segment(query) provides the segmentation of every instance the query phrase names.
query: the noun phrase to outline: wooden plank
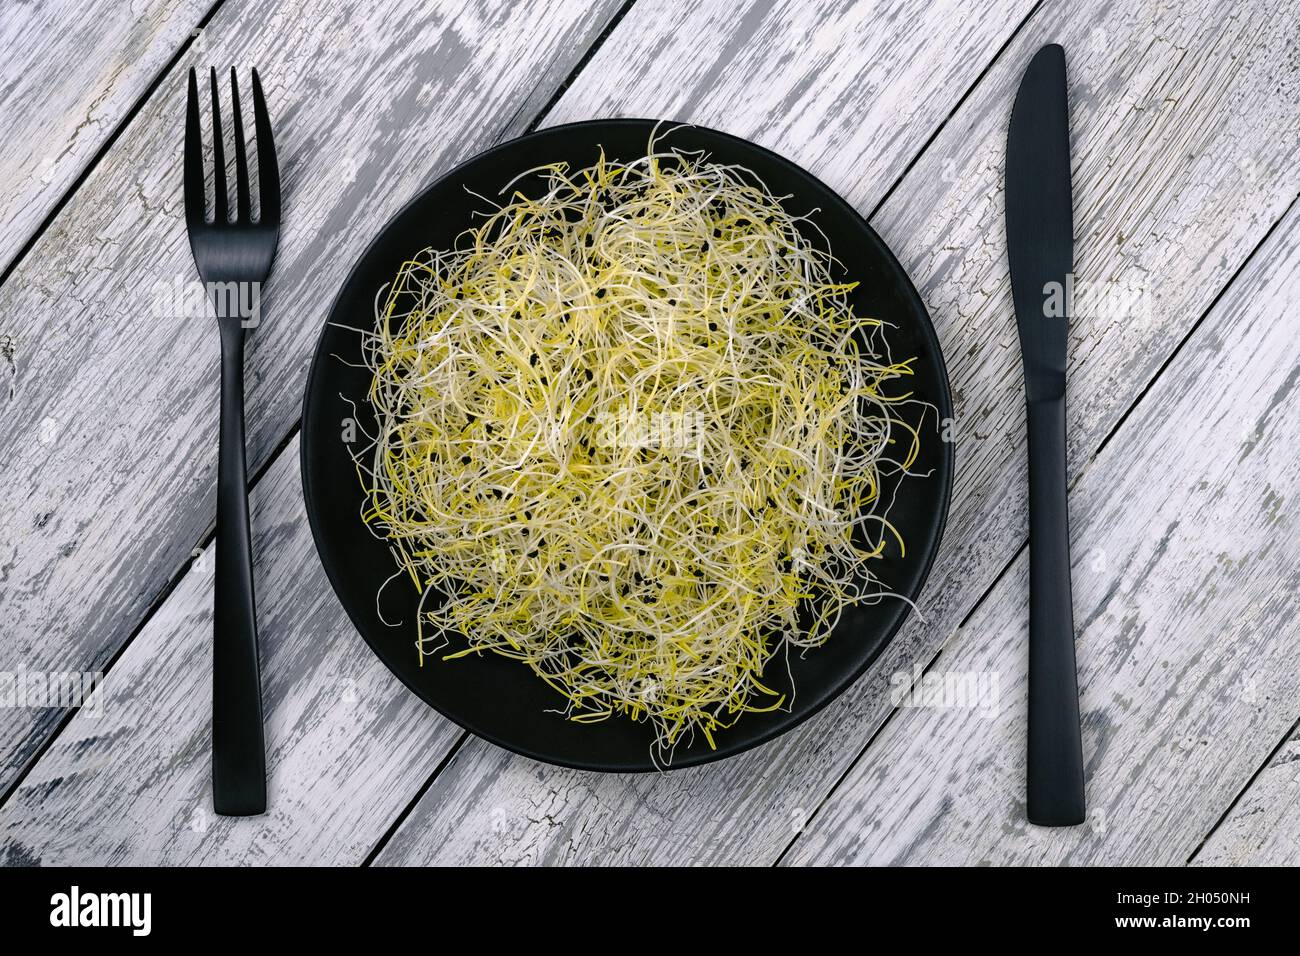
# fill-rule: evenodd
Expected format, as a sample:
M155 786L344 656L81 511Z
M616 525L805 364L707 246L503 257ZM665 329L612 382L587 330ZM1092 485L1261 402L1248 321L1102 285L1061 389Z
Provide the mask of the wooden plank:
M174 308L165 295L196 278L181 213L180 137L188 57L182 60L0 291L0 315L23 317L17 395L8 405L0 446L0 481L14 491L0 517L0 603L7 639L0 651L0 672L98 671L124 642L209 530L214 516L218 353L215 321ZM518 5L505 0L406 0L372 11L343 0L289 0L252 4L229 0L209 23L199 65L258 64L273 117L285 196L285 224L275 270L261 303L265 320L250 338L246 370L249 469L264 464L297 419L307 356L344 275L376 230L430 177L497 140L522 131L612 16L615 3L574 0ZM62 709L11 710L0 725L0 793L8 786L58 723Z
M899 710L796 843L787 861L794 864L1038 864L1179 865L1186 862L1258 766L1300 717L1300 651L1294 594L1300 587L1300 464L1294 453L1300 435L1300 347L1291 318L1300 295L1300 212L1298 205L1264 245L1098 458L1086 468L1071 497L1078 658L1090 825L1056 829L1027 826L1023 798L1028 560L1025 552L930 671L934 681L984 675L991 679L979 713L962 706L917 706ZM1269 852L1288 865L1300 863L1300 843L1269 842Z
M214 545L202 554L108 673L102 698L79 712L0 811L0 862L51 865L332 864L361 862L461 733L403 687L356 636L329 586L312 546L301 493L295 439L256 486L252 506L268 755L269 813L251 820L216 817L211 802L210 692Z
M1300 767L1300 728L1292 728L1292 732L1218 827L1192 858L1192 864L1210 866L1296 866L1300 859Z
M546 118L546 126L597 116L646 116L701 124L746 137L806 167L859 209L872 210L1002 45L1034 7L1032 0L977 3L972 0L861 2L842 0L757 0L684 4L664 0L640 1ZM955 37L953 23L965 24Z
M0 26L0 49L7 51L0 69L0 141L6 144L0 159L0 270L1 274L116 129L169 60L195 32L213 0L154 0L126 5L118 0L52 0L48 2L7 4ZM21 330L0 326L0 334L13 334ZM5 394L9 383L0 379Z
M945 547L914 618L864 679L816 719L758 751L713 766L631 781L539 767L472 740L434 783L379 859L387 863L484 863L508 836L516 855L535 861L771 863L791 843L890 712L891 675L929 661L1025 541L1023 392L1005 261L1001 187L1007 116L1022 69L1040 43L1059 40L1070 51L1076 192L1077 269L1092 281L1138 282L1152 305L1147 321L1076 321L1071 344L1071 463L1076 474L1295 195L1300 184L1295 148L1300 123L1290 21L1279 2L1225 7L1207 0L1173 9L1151 0L1127 5L1044 4L1022 30L885 203L873 222L915 278L940 331L955 391L958 475ZM853 55L862 75L843 76L844 86L785 102L778 115L797 114L805 130L824 123L840 149L860 113L849 92L878 68L889 88L863 125L861 164L891 147L896 128L871 122L944 93L910 84L939 54L925 47L915 61ZM749 110L764 85L724 68L706 86L707 118L764 142L772 104ZM620 68L634 57L609 44L570 94L592 106L562 104L561 115L606 110L635 80ZM850 172L827 180L867 210L891 179L860 180ZM789 137L791 154L818 174L823 153L851 171L838 149ZM678 117L697 118L692 100L663 93L625 106L627 112L652 112L666 101ZM946 7L947 28L917 31L953 45L952 21L973 25L1007 18ZM814 57L798 38L769 55L790 70ZM909 49L922 40L890 38L888 49ZM909 159L905 149L886 168L897 175ZM671 76L664 63L679 58L667 47L657 74Z

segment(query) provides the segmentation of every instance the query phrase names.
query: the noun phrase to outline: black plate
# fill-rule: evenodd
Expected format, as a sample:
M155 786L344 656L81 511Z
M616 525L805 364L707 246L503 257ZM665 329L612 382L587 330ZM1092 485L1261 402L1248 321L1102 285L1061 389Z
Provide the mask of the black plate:
M366 250L344 285L318 343L305 395L301 443L304 493L310 524L325 570L348 615L378 656L404 683L445 716L498 745L536 759L577 768L607 771L651 771L652 728L624 717L582 725L551 713L563 700L524 665L489 653L449 662L431 658L421 668L414 644L417 591L402 579L383 590L383 617L401 626L384 625L376 609L376 593L397 568L385 544L373 537L358 515L364 497L342 433L353 408L339 396L351 397L364 417L370 373L343 362L360 363L360 336L337 326L372 327L376 294L406 258L426 247L447 248L487 205L471 193L492 197L515 176L541 164L565 160L577 169L594 162L601 147L611 159L631 160L644 155L655 120L604 120L571 124L537 132L493 148L440 178L398 213ZM936 406L940 420L952 416L947 375L931 321L912 283L889 249L859 215L824 184L774 153L738 138L704 128L664 125L664 146L707 151L715 160L751 169L798 216L812 210L825 239L809 228L809 239L834 250L848 276L861 282L853 304L861 313L882 318L897 325L890 338L895 357L916 356L914 393ZM849 610L824 646L788 661L797 689L790 711L743 715L733 727L715 733L716 751L702 741L676 749L671 768L685 767L736 754L790 729L832 700L878 656L910 610L904 601L891 599L874 606ZM894 553L876 563L877 574L896 591L913 599L919 592L938 549L948 509L953 469L952 444L942 440L929 416L917 469L930 477L908 479L889 516L908 542L905 558ZM762 680L769 686L789 690L786 660L775 660Z

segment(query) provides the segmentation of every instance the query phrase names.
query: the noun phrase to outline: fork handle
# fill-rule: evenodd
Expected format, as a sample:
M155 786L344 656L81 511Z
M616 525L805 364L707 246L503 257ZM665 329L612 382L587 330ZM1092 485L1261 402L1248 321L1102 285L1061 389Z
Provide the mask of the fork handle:
M237 320L221 319L221 384L214 623L213 687L213 787L216 814L245 817L266 812L265 755L248 502L244 430L243 387L244 329Z

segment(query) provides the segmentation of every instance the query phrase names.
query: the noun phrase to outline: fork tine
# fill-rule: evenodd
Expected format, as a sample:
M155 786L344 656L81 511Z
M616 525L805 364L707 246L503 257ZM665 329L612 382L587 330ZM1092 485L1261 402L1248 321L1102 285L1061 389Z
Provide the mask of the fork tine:
M247 223L251 221L249 180L247 159L242 122L242 115L236 71L232 65L230 73L232 100L235 158L237 210L236 217L239 222Z
M210 73L210 80L212 107L212 125L214 153L215 220L218 224L225 223L228 219L228 205L226 179L226 168L216 72L213 66Z
M254 68L251 72L252 79L255 131L257 144L259 179L259 199L260 209L259 222L274 225L279 225L281 210L280 179L272 131L258 71Z
M195 69L191 67L189 74L183 166L185 211L188 223L202 222L206 220L203 154L199 99Z

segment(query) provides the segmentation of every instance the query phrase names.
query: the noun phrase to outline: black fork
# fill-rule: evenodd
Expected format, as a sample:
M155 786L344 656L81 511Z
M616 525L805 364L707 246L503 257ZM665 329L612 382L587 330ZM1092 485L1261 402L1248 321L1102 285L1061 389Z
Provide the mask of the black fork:
M252 218L248 167L236 72L230 74L235 158L235 218L230 219L216 69L211 72L215 219L206 219L204 165L198 85L195 71L190 69L184 155L184 195L188 234L198 272L216 308L221 342L221 381L214 626L213 732L213 805L217 814L238 816L262 814L266 807L265 752L250 537L244 436L243 365L245 333L260 317L261 286L269 275L277 248L280 223L280 185L271 129L257 70L251 72L259 185L259 217Z

